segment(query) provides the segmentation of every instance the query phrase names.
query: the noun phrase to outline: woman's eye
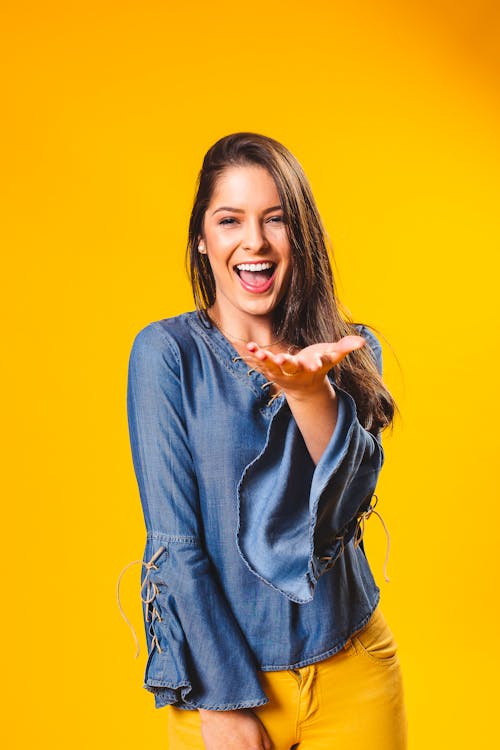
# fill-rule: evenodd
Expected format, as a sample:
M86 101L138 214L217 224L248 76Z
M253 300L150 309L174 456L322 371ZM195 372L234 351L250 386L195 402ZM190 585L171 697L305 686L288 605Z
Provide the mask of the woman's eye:
M230 225L236 222L237 224L237 220L233 217L226 217L219 222L220 225ZM280 223L284 221L284 217L282 216L273 216L275 217L271 217L268 221L272 223Z

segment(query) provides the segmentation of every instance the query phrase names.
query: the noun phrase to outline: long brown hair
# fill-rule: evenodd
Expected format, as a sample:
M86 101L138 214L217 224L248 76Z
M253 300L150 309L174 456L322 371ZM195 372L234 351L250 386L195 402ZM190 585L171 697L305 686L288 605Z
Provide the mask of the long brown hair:
M198 178L194 203L190 218L186 262L197 310L209 322L206 311L215 301L216 285L207 254L198 252L199 237L203 237L203 219L219 177L228 167L254 165L265 167L274 179L280 198L293 258L291 279L287 291L273 312L273 332L278 337L283 338L301 348L315 343L336 341L344 336L358 333L352 320L337 298L327 242L327 235L318 211L309 182L299 162L287 148L272 138L252 132L237 132L221 138L206 153ZM358 417L365 428L376 434L392 422L397 406L378 372L372 355L363 347L352 352L336 366L336 383L350 393L356 402Z

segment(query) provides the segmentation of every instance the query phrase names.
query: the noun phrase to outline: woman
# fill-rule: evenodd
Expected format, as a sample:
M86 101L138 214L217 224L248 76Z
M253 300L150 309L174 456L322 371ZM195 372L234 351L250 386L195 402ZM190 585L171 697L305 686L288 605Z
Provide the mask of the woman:
M406 747L406 720L400 664L395 640L379 608L380 591L371 572L361 539L365 521L373 511L374 492L383 459L380 431L391 423L396 406L381 378L381 346L373 333L340 314L321 220L305 174L295 157L276 140L254 133L236 133L218 140L205 155L190 221L188 255L196 310L147 324L136 336L130 354L127 403L132 454L147 531L141 578L149 653L144 687L154 693L156 707L167 706L170 750L205 748L211 750L360 748L399 750Z

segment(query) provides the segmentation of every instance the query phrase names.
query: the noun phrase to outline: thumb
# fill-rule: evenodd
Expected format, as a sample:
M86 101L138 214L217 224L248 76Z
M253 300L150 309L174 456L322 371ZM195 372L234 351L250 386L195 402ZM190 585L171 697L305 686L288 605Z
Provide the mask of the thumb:
M338 352L346 353L346 354L357 349L362 348L366 344L366 340L362 336L352 335L348 335L341 338L334 346L334 350Z

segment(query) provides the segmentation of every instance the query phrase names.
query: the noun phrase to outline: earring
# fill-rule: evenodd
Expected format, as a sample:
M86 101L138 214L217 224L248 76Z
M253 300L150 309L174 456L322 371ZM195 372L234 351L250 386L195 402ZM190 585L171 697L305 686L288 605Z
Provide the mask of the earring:
M202 247L202 243L200 241L200 244L198 246L198 251L201 253L206 253L206 250Z

